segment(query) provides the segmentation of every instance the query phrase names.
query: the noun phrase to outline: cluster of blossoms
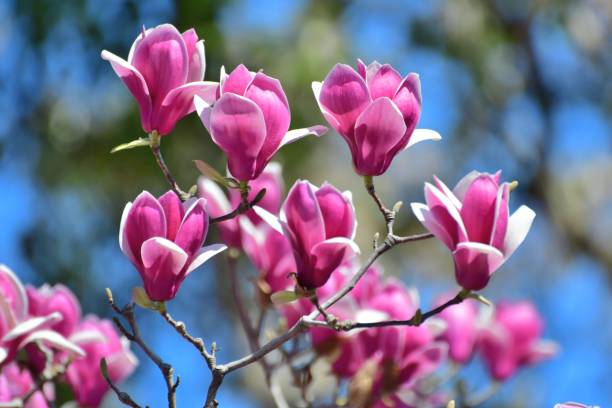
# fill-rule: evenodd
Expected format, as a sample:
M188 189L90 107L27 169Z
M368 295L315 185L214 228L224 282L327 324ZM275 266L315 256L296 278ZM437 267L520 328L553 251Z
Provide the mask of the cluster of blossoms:
M229 247L231 257L243 250L259 273L255 286L260 307L277 309L288 327L297 327L312 317L307 332L316 355L329 360L332 373L348 384L349 407L407 407L443 405L449 398L426 381L447 361L465 365L476 354L480 355L494 381L504 381L520 368L554 354L555 346L542 340L543 322L529 302L501 302L486 314L472 298L522 243L536 214L524 205L510 215L509 198L516 183L501 182L501 174L470 172L451 190L439 179L425 185L425 203L412 203L412 211L425 228L451 251L459 294L454 298L441 297L431 313L422 316L417 291L391 278L384 278L375 265L359 266L359 248L355 242L357 223L351 192L343 192L328 182L318 187L306 180L297 180L285 196L280 165L270 161L281 147L308 135L322 136L328 129L321 125L290 131L291 113L281 82L261 72L251 72L242 64L227 74L222 67L219 83L203 81L205 69L204 45L192 29L182 34L169 24L142 31L132 46L127 61L104 50L102 54L138 102L143 130L149 134L148 143L173 189L157 198L145 191L124 208L119 237L120 247L141 275L146 298L138 303L166 313L164 302L174 299L186 277L206 261ZM376 62L366 65L358 59L356 70L342 63L335 66L323 81L312 83L313 94L325 120L348 143L355 172L362 177L384 216L389 232L384 245L375 249L379 255L391 248L399 237L393 234L393 220L398 210L388 210L376 195L372 177L384 174L397 154L421 141L442 139L436 131L416 128L421 115L422 99L420 78L414 72L402 77L392 66ZM199 181L196 195L182 192L171 177L158 151L161 137L170 133L179 119L195 110L211 138L227 158L227 176L206 174ZM216 223L223 244L205 245L209 224ZM206 406L214 406L211 401L215 388L211 388Z
M45 408L56 405L55 384L66 384L70 389L76 402L83 407L98 407L109 387L99 368L101 359L106 359L109 378L116 382L124 380L136 367L137 361L130 351L127 339L119 336L110 321L102 320L94 316L82 316L79 302L69 289L61 285L52 286L44 285L39 288L24 286L15 274L6 266L0 264L0 406L36 408Z

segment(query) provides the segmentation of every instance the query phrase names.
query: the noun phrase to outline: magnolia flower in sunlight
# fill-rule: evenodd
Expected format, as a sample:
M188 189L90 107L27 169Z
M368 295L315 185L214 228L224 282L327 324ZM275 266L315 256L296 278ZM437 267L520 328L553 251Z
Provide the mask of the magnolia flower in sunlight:
M172 24L163 24L151 29L143 30L133 43L128 56L127 61L105 50L100 54L102 58L109 61L114 71L122 80L137 102L140 110L142 129L148 133L156 130L161 136L170 133L181 118L194 111L193 99L196 95L209 103L214 101L218 88L218 83L203 81L205 69L204 40L199 40L194 28L181 33Z
M556 354L558 350L557 343L540 339L544 324L534 305L527 301L513 303L502 302L497 305L493 318L480 334L479 343L479 350L491 377L498 381L506 380L514 374L518 368L537 363Z
M186 276L213 256L226 249L226 245L216 244L202 247L208 231L208 216L206 208L206 200L202 198L189 200L183 204L174 191L169 191L157 199L144 190L134 201L127 204L123 212L119 235L120 247L139 272L143 281L145 290L150 299L156 301L165 301L173 299Z
M228 169L232 176L241 181L253 180L258 177L276 152L283 146L311 134L320 136L328 130L323 126L316 126L288 131L291 117L288 101L279 80L260 72L250 72L244 65L240 65L227 76L222 69L219 92L219 98L213 105L204 98L195 97L195 104L198 114L213 140L227 155Z
M55 324L62 321L63 316L57 311L51 310L40 316L32 316L28 313L29 305L25 289L18 277L5 265L0 265L0 367L12 361L18 351L29 345L66 352L74 358L85 355L82 349L61 334L51 328Z
M32 316L44 316L56 312L62 316L62 320L51 325L50 328L56 331L66 337L69 337L74 331L81 317L81 309L79 301L69 289L63 285L50 286L46 284L38 288L27 285L26 290L29 307L29 314Z
M357 226L351 192L342 193L330 184L325 183L319 188L306 181L298 180L291 189L281 209L279 218L260 207L254 207L255 211L259 215L275 229L286 237L291 244L296 265L296 277L298 285L305 289L315 289L325 284L333 272L344 262L359 252L359 248L353 240Z
M412 210L419 221L452 251L455 265L455 274L458 284L467 290L481 290L487 285L491 276L512 254L526 237L535 216L534 211L523 205L510 216L508 206L510 187L508 183L499 183L501 171L494 175L473 171L464 177L452 191L439 179L435 178L436 186L429 183L425 183L425 194L426 204L412 203Z
M267 191L257 205L274 214L278 214L282 200L284 185L281 166L275 162L270 162L258 177L249 182L249 192L248 199L250 203L263 188ZM210 217L219 217L231 212L239 206L241 199L239 191L235 189L229 189L227 196L214 181L203 176L198 179L198 195L206 199L208 212ZM255 227L262 223L260 218L253 210L249 210L245 214L216 224L223 242L230 247L237 248L242 248L242 236L240 222L244 217L248 218Z
M327 121L346 141L350 149L355 170L359 174L365 176L378 176L386 171L394 157L401 151L425 140L438 140L442 137L434 130L416 129L421 113L421 88L419 76L413 72L403 78L394 68L387 64L382 65L376 61L367 66L359 59L357 71L345 64L337 64L322 82L313 82L312 87L321 112Z
M86 351L86 356L71 363L68 367L66 373L66 379L73 391L79 406L88 407L98 407L105 393L109 390L109 386L100 371L100 361L103 357L107 363L108 374L113 383L119 383L129 376L138 364L137 360L130 350L128 340L118 335L112 323L107 320L101 320L94 316L87 316L79 325L70 339L77 343Z

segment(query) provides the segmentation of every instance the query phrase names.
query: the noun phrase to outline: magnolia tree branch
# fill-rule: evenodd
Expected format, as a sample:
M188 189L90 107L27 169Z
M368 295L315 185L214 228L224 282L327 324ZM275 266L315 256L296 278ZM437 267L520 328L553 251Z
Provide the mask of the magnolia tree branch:
M116 305L111 290L107 289L107 295L109 303L114 312L125 319L129 326L129 331L117 316L112 319L119 331L130 341L138 345L153 363L157 365L163 376L166 383L168 406L170 408L176 408L176 390L179 384L179 378L174 382L174 370L172 366L164 361L150 349L141 336L140 331L135 319L134 310L135 305L132 303L121 308Z
M250 201L248 201L248 196L243 195L240 204L231 212L221 216L209 219L209 224L214 224L220 222L229 220L234 218L250 210L261 201L265 195L266 189L264 188L258 192L256 196Z
M326 327L338 330L338 327L333 327L336 323L329 318L324 321L316 320L320 313L326 316L326 310L352 291L356 285L376 260L383 254L399 244L418 241L432 237L429 233L419 234L401 237L394 234L393 226L397 212L401 204L396 204L392 210L386 208L376 193L371 177L365 179L366 189L373 198L385 220L387 227L387 235L382 244L378 244L376 238L373 252L359 270L343 288L306 316L302 316L289 330L265 344L260 348L241 358L226 364L216 365L211 369L213 377L208 390L208 395L205 408L212 408L218 406L215 397L225 375L261 359L268 354L305 331L310 327ZM420 316L420 311L411 319L407 321L400 321L394 324L413 325L419 325L428 318L442 311L447 307L461 302L463 298L459 300L459 294L443 307L439 307ZM350 323L356 326L364 323ZM355 327L347 328L348 331Z
M139 404L135 402L129 394L119 389L117 385L113 383L113 382L108 373L106 360L103 357L100 362L100 369L103 377L106 381L111 389L115 394L118 400L123 404L130 407L135 408L142 408Z
M60 377L65 374L66 371L72 360L69 360L63 364L59 364L54 366L52 370L48 373L46 368L41 376L31 390L26 394L22 397L22 401L23 405L27 405L26 403L38 392L42 392L44 387L47 383L53 382Z
M161 138L157 132L154 131L149 134L150 146L151 150L156 161L164 176L172 189L179 197L183 201L187 200L190 196L190 194L184 191L179 187L178 183L171 173L163 158L160 146Z

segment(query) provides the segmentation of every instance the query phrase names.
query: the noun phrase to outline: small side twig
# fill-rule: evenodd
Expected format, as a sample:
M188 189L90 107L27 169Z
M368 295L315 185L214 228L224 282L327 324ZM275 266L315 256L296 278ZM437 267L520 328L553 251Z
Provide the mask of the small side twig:
M135 305L131 303L121 308L115 304L111 290L107 289L107 296L110 306L116 314L123 317L129 326L129 331L123 324L118 317L114 317L113 320L119 331L130 341L138 345L153 363L157 365L163 376L166 383L167 392L168 408L176 408L176 390L180 380L174 381L174 368L169 364L163 361L158 355L154 353L141 337L140 330L135 320L134 309Z
M178 183L171 173L163 158L160 146L161 138L157 132L155 130L149 134L150 146L152 152L155 159L165 178L169 184L171 188L179 197L183 201L187 200L190 196L190 194L184 191L179 187Z
M209 224L213 224L229 220L234 218L239 215L243 214L251 209L261 201L265 195L266 191L265 189L261 189L257 194L251 201L248 201L248 190L244 193L245 190L241 190L242 199L239 205L235 209L228 213L218 217L212 218L209 220Z
M135 402L129 394L125 392L120 390L114 383L110 377L107 368L106 361L103 357L100 361L100 370L104 379L105 379L111 389L115 394L118 400L125 405L134 408L142 408L139 404Z

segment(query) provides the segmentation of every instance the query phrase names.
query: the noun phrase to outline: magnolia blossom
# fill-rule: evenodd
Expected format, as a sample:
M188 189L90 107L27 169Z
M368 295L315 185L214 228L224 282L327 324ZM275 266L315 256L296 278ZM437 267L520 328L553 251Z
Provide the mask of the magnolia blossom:
M262 189L266 190L265 195L257 204L271 213L278 214L282 200L284 185L282 178L282 170L280 164L271 161L260 175L249 183L250 188L248 198L250 203ZM210 217L218 217L229 213L239 206L241 199L240 192L236 189L229 189L227 197L215 182L202 176L198 181L198 194L207 200L207 207ZM253 225L257 226L261 223L261 219L253 210L249 210L243 215L221 222L217 224L222 241L230 247L242 248L242 238L240 222L244 217L248 218Z
M466 299L458 304L450 306L437 315L438 317L445 322L447 327L440 337L440 339L448 344L449 348L449 357L458 364L465 364L470 360L475 350L478 337L478 321L479 311L474 300ZM444 296L439 298L436 304L440 305L449 300L450 296Z
M306 289L315 289L325 284L333 272L345 261L360 251L353 240L356 230L356 222L351 193L347 192L342 193L330 184L325 183L319 188L306 181L298 180L291 189L281 209L279 219L261 207L255 207L255 211L276 230L286 236L291 244L296 264L296 278L299 286Z
M312 87L321 112L327 121L346 141L351 152L355 171L362 176L375 176L383 174L388 168L395 156L401 151L423 140L440 140L440 136L436 131L416 128L421 112L421 87L418 74L412 73L403 78L394 68L387 64L382 65L376 61L367 66L359 59L357 72L348 65L337 64L322 82L313 82Z
M233 177L242 181L252 180L258 177L276 152L285 145L310 134L319 136L326 132L326 127L316 126L288 131L290 123L290 113L288 101L279 81L261 72L250 72L244 65L240 65L228 75L222 70L220 83L219 98L213 105L204 99L196 97L194 101L198 114L213 140L227 155L228 168Z
M142 129L148 133L156 130L161 136L170 133L181 118L194 111L193 99L196 95L210 103L215 99L218 87L217 83L203 81L205 69L204 40L199 40L194 28L181 33L171 24L164 24L144 31L135 40L130 50L127 61L105 50L101 54L102 58L110 62L112 67L136 100L140 110Z
M2 368L0 372L0 407L21 407L22 399L32 391L36 387L36 383L32 378L31 374L25 369L20 368L16 363L10 363ZM38 391L33 394L23 406L23 408L48 408L47 400L42 391Z
M512 254L525 238L536 215L531 209L523 205L509 217L509 183L499 183L500 171L494 175L473 171L464 177L452 191L439 179L435 178L436 186L429 183L425 183L425 194L426 204L412 203L412 210L422 224L451 250L454 258L456 279L460 286L470 290L480 290L486 286L491 276Z
M79 324L71 338L76 343L80 345L86 352L86 356L71 363L66 372L66 379L72 388L79 406L90 408L98 407L103 397L110 388L100 371L100 362L102 358L106 359L109 377L115 383L121 382L131 374L138 363L137 359L130 350L128 340L124 337L119 337L111 322L107 320L100 320L93 316L89 316Z
M543 329L543 322L536 309L530 302L522 301L523 302L511 303L507 302L498 304L492 320L480 335L479 344L479 349L486 366L492 378L498 381L506 380L514 374L518 368L536 363L552 356L557 352L558 348L556 344L549 341L541 340Z
M186 276L214 255L226 249L225 245L215 244L203 247L208 228L208 215L206 209L206 200L202 198L192 200L182 203L174 192L169 191L157 199L144 190L134 201L127 204L123 212L119 235L119 243L123 252L138 270L144 283L144 289L151 300L164 301L173 299Z
M83 350L58 332L49 327L63 320L63 316L57 311L51 311L47 314L39 316L32 316L28 313L29 305L25 289L18 277L5 265L0 265L0 367L12 361L17 351L29 345L37 344L38 346L66 352L75 357L84 355Z
M28 299L29 313L32 316L45 316L55 312L59 313L62 317L62 320L51 325L50 328L66 337L70 336L74 331L81 318L81 308L78 300L71 290L63 285L50 286L46 284L39 288L35 288L31 286L26 286L26 291Z

